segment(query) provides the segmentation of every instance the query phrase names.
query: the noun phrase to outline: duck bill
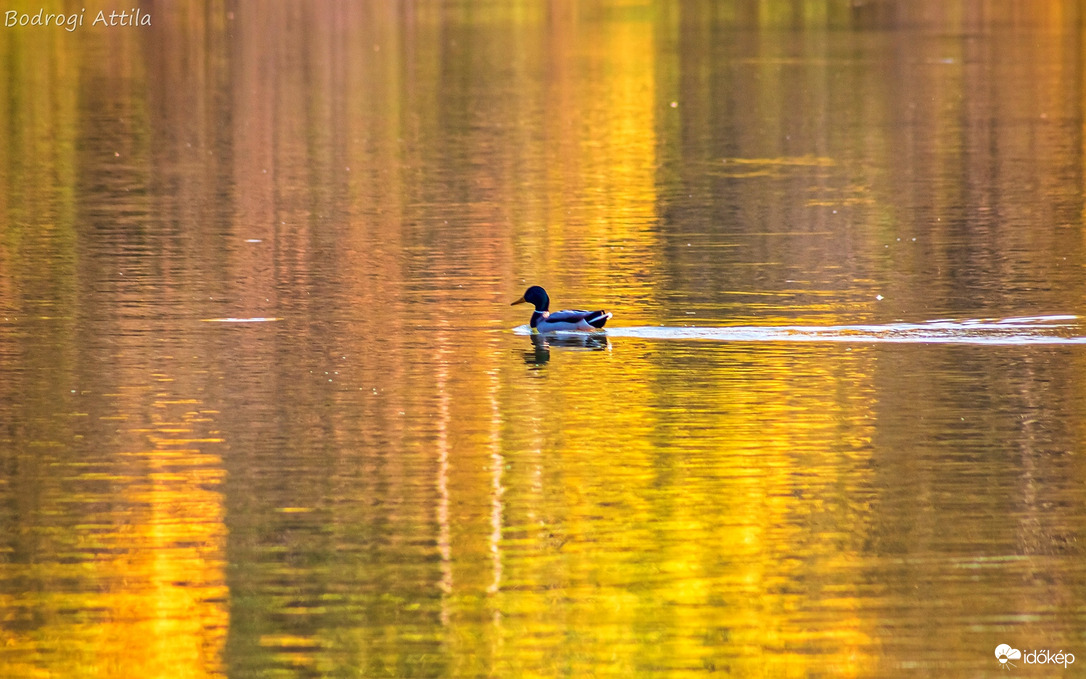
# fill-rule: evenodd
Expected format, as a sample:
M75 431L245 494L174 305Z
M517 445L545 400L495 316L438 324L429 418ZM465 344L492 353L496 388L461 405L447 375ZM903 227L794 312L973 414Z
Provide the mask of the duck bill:
M510 305L518 305L516 304L526 303L526 301L523 296L518 299L512 302Z

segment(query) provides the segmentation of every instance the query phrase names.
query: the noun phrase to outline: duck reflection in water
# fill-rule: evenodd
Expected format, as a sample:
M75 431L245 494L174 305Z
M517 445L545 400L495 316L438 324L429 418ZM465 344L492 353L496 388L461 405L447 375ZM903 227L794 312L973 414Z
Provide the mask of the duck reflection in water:
M551 354L551 348L566 350L597 351L610 350L611 346L606 335L598 334L572 334L567 335L541 334L530 335L533 350L524 354L525 363L529 365L542 366L550 360Z

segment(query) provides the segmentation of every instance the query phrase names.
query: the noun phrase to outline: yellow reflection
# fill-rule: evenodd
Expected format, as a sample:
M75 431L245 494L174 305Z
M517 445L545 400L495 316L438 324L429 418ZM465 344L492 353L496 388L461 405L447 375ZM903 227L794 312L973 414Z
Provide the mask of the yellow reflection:
M58 466L62 478L71 473L70 488L111 488L118 492L60 491L45 500L44 521L52 522L52 532L42 534L42 557L28 563L8 562L0 571L3 581L40 584L3 595L0 607L19 617L32 616L36 624L24 632L10 628L3 641L8 652L0 655L0 676L86 676L207 677L223 675L222 655L228 625L227 594L223 570L225 547L222 498L216 488L222 480L221 460L205 448L222 439L192 435L206 415L191 409L173 421L160 419L151 426L129 430L134 437L152 441L152 449L113 455L107 464L96 463L80 473L75 465ZM167 403L151 403L152 414ZM102 420L120 422L125 420L112 415ZM191 447L198 441L205 449Z
M513 651L500 657L505 672L520 676L543 675L560 667L601 676L635 675L649 667L671 667L675 675L725 669L737 675L800 677L823 671L846 676L870 673L875 665L874 631L860 613L862 597L853 573L862 551L850 528L863 523L868 508L850 503L865 483L874 402L870 395L871 356L853 351L826 361L817 348L794 351L723 350L700 361L696 373L671 370L635 355L624 341L604 361L594 360L591 386L578 379L580 354L567 353L547 364L546 380L509 382L505 412L515 414L503 431L514 462L505 482L506 561L499 601L505 635L532 634L532 652ZM831 458L811 455L811 441L838 440ZM681 429L691 411L699 412L697 432ZM601 672L599 658L610 658Z
M541 170L546 210L524 226L518 236L516 273L525 278L563 276L553 282L556 290L589 289L588 295L604 299L640 298L651 293L643 285L658 268L658 252L656 232L656 51L654 25L646 13L618 14L613 19L588 19L558 12L546 29L545 61L547 110L543 116L546 138L545 165Z

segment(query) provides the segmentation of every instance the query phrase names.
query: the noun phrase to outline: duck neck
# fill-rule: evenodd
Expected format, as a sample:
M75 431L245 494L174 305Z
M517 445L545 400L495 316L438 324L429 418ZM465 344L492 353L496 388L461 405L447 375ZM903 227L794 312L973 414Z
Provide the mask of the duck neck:
M548 315L548 311L536 309L533 313L531 317L530 323L530 327L536 328L540 320L544 319Z

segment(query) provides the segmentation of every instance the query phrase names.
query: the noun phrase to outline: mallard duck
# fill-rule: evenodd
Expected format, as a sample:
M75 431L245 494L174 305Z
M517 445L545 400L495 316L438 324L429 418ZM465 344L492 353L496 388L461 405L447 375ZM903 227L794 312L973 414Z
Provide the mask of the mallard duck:
M549 312L549 297L545 289L539 286L530 286L522 297L510 304L530 303L534 305L535 309L531 317L530 326L535 330L541 333L546 333L560 331L593 331L602 329L608 319L612 317L612 313L602 310L594 311L572 310L557 311L553 313Z

